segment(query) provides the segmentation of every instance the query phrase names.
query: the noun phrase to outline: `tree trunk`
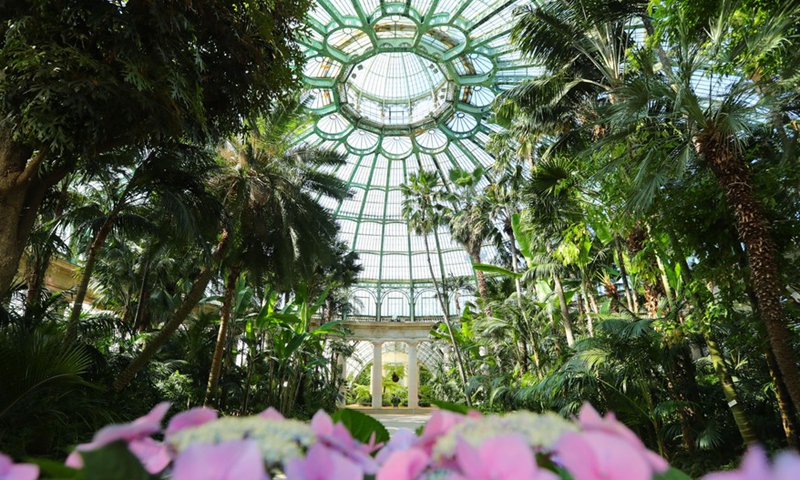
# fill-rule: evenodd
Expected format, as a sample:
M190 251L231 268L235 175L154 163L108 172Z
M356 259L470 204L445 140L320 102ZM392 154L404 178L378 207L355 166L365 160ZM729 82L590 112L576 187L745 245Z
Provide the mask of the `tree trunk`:
M764 353L777 402L786 439L789 446L796 449L798 448L798 442L796 426L794 421L795 415L794 410L781 374L779 370L773 354L768 344L764 344ZM754 317L760 317L760 312L758 300L751 285L746 284L745 288L751 307ZM733 246L739 258L739 264L744 272L747 268L747 256L739 242L733 242ZM767 336L762 322L762 328L759 328L759 335L763 338Z
M485 311L486 315L491 316L493 315L492 309L489 305L489 297L485 273L477 270L473 270L476 276L478 292L480 296L485 303ZM480 245L475 250L471 252L471 256L473 263L481 263L480 250Z
M690 453L695 452L695 438L692 426L697 422L696 413L693 406L699 404L699 391L696 380L696 372L690 352L685 342L680 341L669 347L670 351L664 365L668 380L667 385L669 394L678 404L677 409L680 419L682 434L682 442L685 450Z
M614 235L615 241L616 251L618 259L618 263L625 293L628 309L632 312L637 313L634 304L632 294L624 261L624 256L618 235Z
M581 289L584 303L584 307L586 312L587 324L587 330L590 337L593 337L594 320L591 313L597 313L596 308L596 304L587 287L588 281L584 278L582 281Z
M605 295L609 300L609 308L612 313L617 313L619 309L618 307L621 303L619 297L618 290L616 284L610 277L611 276L606 275L603 279L603 286L605 290Z
M714 369L720 381L726 401L733 415L735 422L744 441L748 444L758 443L758 439L745 414L735 387L721 353L716 343L712 338L710 334L705 334L705 340L709 350L709 355Z
M790 342L792 336L780 298L782 287L778 274L777 249L772 238L768 222L755 196L749 172L742 158L733 154L732 146L716 143L705 137L697 138L697 149L708 162L724 193L727 205L731 209L735 219L739 237L745 247L750 269L750 283L755 293L773 353L789 395L796 410L800 410L800 371L797 364L797 359Z
M532 331L530 321L528 317L527 312L523 306L523 298L520 278L514 278L515 284L517 304L522 316L526 331L530 331L534 360L537 371L538 378L542 379L542 374L537 342L534 334ZM512 269L513 273L519 273L515 234L512 227L505 229L509 236L510 242ZM523 368L523 372L527 371L527 365L529 361L529 355L526 341L523 337L520 347L521 353L524 357ZM507 213L510 219L512 215L510 209Z
M252 378L254 370L254 365L255 359L250 355L248 355L248 365L247 374L244 386L244 391L243 398L240 410L239 415L242 416L246 415L248 411L248 406L252 382Z
M661 286L657 283L649 281L644 281L643 286L645 301L645 305L649 318L653 319L658 318L659 308L660 301L663 295Z
M221 372L222 360L227 342L227 336L228 328L232 314L234 297L236 292L236 286L240 270L238 266L229 269L225 290L223 304L221 310L217 341L215 348L208 380L207 388L204 401L204 406L212 405L215 399Z
M800 443L798 440L798 430L796 420L796 411L793 406L781 374L774 356L768 344L764 344L764 354L767 364L770 377L771 378L785 436L788 446L796 450L800 449ZM763 337L764 333L762 330L761 334Z
M80 317L82 311L83 303L87 293L92 274L101 250L117 218L117 209L115 208L106 219L94 237L87 252L86 260L82 270L80 282L74 298L72 307L65 335L64 345L66 349L76 340L77 328Z
M434 284L436 295L442 309L444 322L448 330L448 333L456 355L457 364L461 378L467 405L471 407L471 401L469 393L467 389L467 378L461 355L460 350L455 339L449 317L447 314L448 309L440 291L438 282L436 278L430 257L430 249L427 235L423 235L423 237L426 253L426 258L428 265L431 278Z
M553 278L557 295L559 302L561 318L568 346L573 346L575 340L574 339L573 331L564 291L558 274L553 273Z
M189 291L184 297L178 308L156 337L148 343L144 349L119 376L113 385L114 391L119 392L131 382L135 376L167 342L173 334L185 320L203 297L207 286L214 274L217 266L227 247L228 239L228 230L223 230L218 244L214 252L211 264L203 267L193 282Z
M27 287L24 318L27 326L32 326L34 315L41 305L41 297L45 275L51 256L49 252L43 259L40 255L34 254L34 258L29 267L29 271L27 277Z
M782 425L788 446L794 450L798 450L798 437L797 426L795 422L795 413L790 400L784 383L780 377L777 364L771 350L765 347L765 358L767 362L769 373L772 380L776 398L778 402Z
M146 320L147 316L147 307L145 306L146 298L149 294L149 288L147 288L150 265L150 258L145 258L142 267L140 287L137 297L137 302L133 322L133 329L138 332L143 332L147 330L148 324Z
M667 273L666 268L660 257L658 252L656 252L655 256L659 272L665 295L666 295L668 305L671 311L675 306L675 301L674 297Z
M703 337L709 350L709 355L713 368L723 390L724 396L742 438L748 444L755 442L757 438L746 416L734 384L727 369L722 353L710 333L706 332ZM691 271L677 236L673 230L669 229L668 233L673 252L681 266L681 274L684 279L690 299L695 311L702 315L704 307L699 297L691 288Z
M475 270L475 273L477 281L477 286L480 297L485 301L489 300L488 290L484 271ZM474 264L481 263L480 252L480 247L475 251L471 252L472 260Z
M36 219L39 208L49 188L65 176L67 172L62 170L55 170L45 176L39 176L39 167L49 154L47 149L40 150L35 155L32 149L13 140L11 131L7 129L0 129L0 297L4 296L9 290L18 271L19 263Z

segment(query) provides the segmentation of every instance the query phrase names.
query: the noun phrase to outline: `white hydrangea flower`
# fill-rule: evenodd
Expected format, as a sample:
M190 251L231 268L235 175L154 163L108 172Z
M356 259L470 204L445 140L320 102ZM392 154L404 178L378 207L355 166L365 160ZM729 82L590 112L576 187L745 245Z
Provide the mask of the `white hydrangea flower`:
M486 439L506 434L517 433L522 435L530 447L538 451L550 449L558 438L565 432L578 430L578 426L551 412L540 414L524 411L518 411L502 416L495 415L476 418L469 418L455 426L446 434L438 439L433 448L433 459L440 460L454 456L458 438L462 438L470 444L477 447Z
M316 438L310 426L306 423L294 420L272 420L255 416L251 417L224 417L211 422L181 430L169 437L169 442L179 453L194 444L216 444L234 440L247 439L253 440L258 444L265 462L269 465L282 464L291 459L301 457L306 449L315 442Z

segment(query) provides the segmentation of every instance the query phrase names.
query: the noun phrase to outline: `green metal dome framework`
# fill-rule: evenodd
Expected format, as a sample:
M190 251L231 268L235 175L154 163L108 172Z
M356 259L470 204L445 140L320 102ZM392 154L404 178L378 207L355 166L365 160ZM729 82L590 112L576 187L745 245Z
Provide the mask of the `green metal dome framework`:
M334 172L348 183L355 196L340 203L322 197L323 204L332 210L341 226L341 238L359 254L364 269L352 294L360 315L383 317L416 317L440 315L427 264L423 238L410 233L401 215L401 186L411 174L423 169L437 172L445 184L449 183L448 171L457 166L470 171L479 165L489 167L495 160L484 150L491 134L502 129L492 122L491 105L497 94L543 71L521 55L509 42L514 11L523 1L465 0L410 0L401 4L372 0L319 0L308 21L309 33L301 38L307 60L304 70L305 93L314 121L298 134L298 142L345 151L348 161ZM429 236L434 269L442 278L475 280L470 258L443 226ZM450 314L457 314L471 296L454 288L450 296ZM481 255L489 260L496 252L487 245Z

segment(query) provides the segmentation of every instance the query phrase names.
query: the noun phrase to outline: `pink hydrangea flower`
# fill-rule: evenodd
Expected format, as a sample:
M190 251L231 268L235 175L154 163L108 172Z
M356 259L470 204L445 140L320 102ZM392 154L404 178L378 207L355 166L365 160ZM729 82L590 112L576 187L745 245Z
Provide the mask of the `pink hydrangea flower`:
M267 409L258 414L258 418L259 417L271 420L284 420L285 418L278 410L273 407L268 407Z
M634 447L624 439L602 432L567 432L559 439L555 447L556 461L564 466L572 475L575 480L651 480L654 470L645 457Z
M464 440L460 438L456 450L456 461L460 472L450 475L449 480L554 480L558 478L554 473L539 468L536 464L533 453L522 436L518 434L511 434L491 438L483 441L479 447L474 447Z
M800 455L792 451L785 451L778 455L775 460L773 470L773 476L774 480L792 480L797 478L800 473Z
M339 452L320 443L312 445L304 459L293 459L288 462L285 469L286 477L291 480L363 480L364 473L361 467ZM174 480L182 480L177 478Z
M37 465L21 463L22 464L15 464L10 457L0 453L0 480L36 480L39 475L39 468Z
M213 445L201 444L194 445L186 449L175 459L172 476L172 480L269 480L269 476L267 475L258 445L253 440L240 440Z
M154 441L150 436L160 431L162 420L170 406L169 402L162 402L155 407L146 415L128 424L110 425L103 428L96 433L92 442L78 445L75 450L67 458L66 465L73 468L83 468L83 460L79 452L95 450L116 441L125 441L132 453L136 455L149 473L157 473L166 468L170 461L170 457L166 445Z
M411 448L407 449L394 451L385 461L376 476L376 480L416 480L427 467L431 457L421 449L417 448Z
M369 444L363 444L355 440L345 426L340 423L334 424L329 415L320 409L314 416L311 421L311 427L318 441L324 445L340 453L351 460L361 468L365 474L375 474L378 470L378 464L369 454L381 446L374 443L374 434Z
M149 473L154 474L162 471L172 460L172 456L166 445L149 437L138 440L131 441L128 445L129 450L141 461L144 467Z
M176 414L169 422L165 434L168 437L176 432L186 428L197 426L216 420L218 416L217 412L215 410L205 407L198 407Z
M443 435L449 432L451 428L469 418L478 418L482 416L479 411L471 411L467 416L448 411L436 410L432 414L423 431L420 437L418 445L430 454L433 446L437 439Z
M584 432L588 433L593 432L605 435L601 438L608 438L615 437L620 439L627 443L630 450L630 454L634 454L644 459L654 473L664 473L669 467L667 461L654 452L650 451L639 438L637 435L621 422L617 421L613 413L608 413L602 418L597 412L589 403L585 403L582 407L578 417L578 422Z
M755 446L749 448L742 461L739 470L712 473L703 477L703 480L796 480L800 475L800 455L793 452L783 452L776 457L773 467L771 469L769 463L764 451L761 447Z
M408 429L399 429L393 433L390 439L387 443L377 454L375 458L378 463L382 465L386 462L389 456L395 452L406 450L411 448L417 444L420 438L412 431Z

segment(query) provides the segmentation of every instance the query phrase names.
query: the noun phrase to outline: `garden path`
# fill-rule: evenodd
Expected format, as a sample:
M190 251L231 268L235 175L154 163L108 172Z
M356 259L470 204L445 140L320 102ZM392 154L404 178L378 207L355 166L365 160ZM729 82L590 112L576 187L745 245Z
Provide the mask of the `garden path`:
M396 414L389 414L382 413L378 414L370 414L383 424L391 434L402 428L409 429L414 431L419 427L427 422L431 415L430 413Z

